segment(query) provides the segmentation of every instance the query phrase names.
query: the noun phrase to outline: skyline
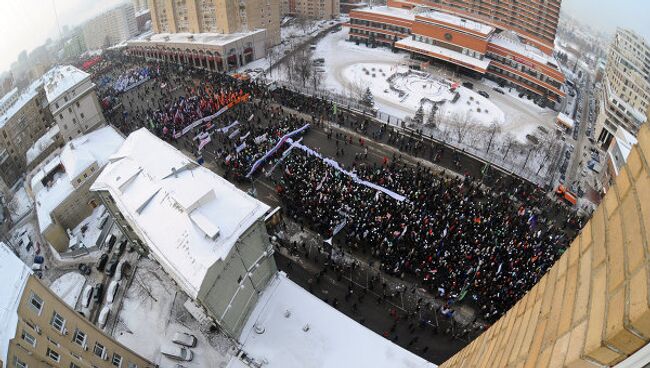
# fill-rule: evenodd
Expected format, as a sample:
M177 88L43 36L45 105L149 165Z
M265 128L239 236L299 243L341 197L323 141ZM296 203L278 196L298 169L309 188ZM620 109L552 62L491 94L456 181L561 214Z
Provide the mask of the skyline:
M59 30L54 12L53 4L56 4L61 29L65 26L74 27L79 25L97 15L120 4L130 2L123 0L54 0L47 2L36 0L11 0L0 2L0 33L7 35L19 34L23 37L11 37L3 42L0 54L0 74L8 71L11 65L22 51L30 52L45 43L48 38L59 39ZM589 24L593 28L612 34L618 26L631 29L643 36L646 40L650 40L650 24L644 18L644 14L650 14L650 2L642 0L627 0L624 5L604 0L563 0L562 5L562 11L582 23ZM40 27L33 27L38 23Z

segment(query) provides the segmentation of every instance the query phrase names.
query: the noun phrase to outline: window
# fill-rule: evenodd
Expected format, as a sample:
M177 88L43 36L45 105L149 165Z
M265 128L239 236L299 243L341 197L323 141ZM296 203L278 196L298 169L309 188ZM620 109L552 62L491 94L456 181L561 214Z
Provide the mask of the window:
M137 364L129 362L128 364L128 368L138 368Z
M80 107L80 105L78 101L76 103L76 107Z
M112 365L116 367L121 367L122 362L122 358L119 354L115 353L113 353L112 360Z
M60 356L59 353L49 348L47 349L47 353L46 355L53 360L57 362L61 361L60 360Z
M106 352L106 351L105 347L98 342L96 342L96 343L93 350L94 354L99 357L102 358L105 356Z
M69 106L68 111L70 113L72 113L72 110Z
M71 361L69 368L81 368L81 367L72 362Z
M57 103L55 103L55 108L58 109L59 108L59 104Z
M35 338L24 330L23 329L21 336L22 339L34 347L35 347L36 343L36 342Z
M14 356L14 367L17 368L28 368L28 365L25 363L19 360L18 357Z
M73 339L74 342L81 346L87 345L86 344L86 334L82 331L78 329L75 332Z
M39 296L32 292L30 296L30 305L34 310L38 314L40 315L43 305L43 301Z
M84 114L82 113L80 113L80 116L83 120L84 118Z
M55 311L53 314L50 324L55 328L58 332L63 333L65 323L65 319Z

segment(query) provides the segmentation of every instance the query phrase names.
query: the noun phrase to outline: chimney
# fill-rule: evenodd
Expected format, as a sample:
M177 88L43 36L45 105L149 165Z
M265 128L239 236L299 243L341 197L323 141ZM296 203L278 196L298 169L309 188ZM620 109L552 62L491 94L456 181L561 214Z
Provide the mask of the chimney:
M175 178L176 177L177 179L178 175L177 177L177 171L175 167L172 167L172 172Z
M70 149L73 150L75 149L74 143L71 141L70 144Z

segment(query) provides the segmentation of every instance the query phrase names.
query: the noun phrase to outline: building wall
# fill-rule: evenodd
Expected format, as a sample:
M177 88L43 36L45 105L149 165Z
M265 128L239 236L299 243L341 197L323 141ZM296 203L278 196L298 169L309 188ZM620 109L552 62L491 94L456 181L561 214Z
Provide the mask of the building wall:
M444 368L469 367L591 367L610 366L622 361L650 341L650 294L649 290L650 228L650 128L644 126L638 134L639 144L632 149L628 161L591 219L565 253L538 283L512 308L498 321L469 345L439 367Z
M59 126L62 137L67 142L75 138L93 130L103 125L105 121L97 95L95 90L95 86L89 78L81 83L75 86L51 103L50 106L54 120Z
M90 50L103 48L109 46L115 45L125 41L137 34L137 25L135 19L134 7L130 4L123 4L113 9L109 10L90 20L83 25L83 33L86 46Z
M68 306L34 276L30 276L28 280L18 308L19 321L16 331L16 335L10 342L8 355L9 359L8 365L13 367L15 357L32 367L44 367L48 366L66 368L75 367L114 367L112 360L115 355L122 357L121 366L126 368L130 362L140 368L155 367L155 365L135 353L108 336L82 316ZM63 333L56 329L51 323L55 312L65 319ZM37 295L43 302L40 311L30 305L30 301L33 294ZM96 342L105 347L106 355L105 359L96 355L94 351ZM85 342L79 343L75 342L75 337L77 331L82 331L86 335ZM48 349L56 352L59 356L59 362L48 357ZM34 339L34 345L23 338L23 331Z
M215 263L209 270L204 280L198 295L198 299L219 325L231 336L235 338L239 336L246 320L271 277L278 271L272 252L273 248L269 242L269 238L264 222L260 220L242 235L225 260Z
M289 15L321 20L331 19L337 17L340 13L340 4L339 0L281 0L281 15Z
M463 30L456 30L448 27L444 27L434 24L417 21L418 17L413 24L412 29L413 34L425 36L443 43L449 44L452 47L456 47L476 51L483 55L487 51L488 45L487 38L479 36L472 35Z

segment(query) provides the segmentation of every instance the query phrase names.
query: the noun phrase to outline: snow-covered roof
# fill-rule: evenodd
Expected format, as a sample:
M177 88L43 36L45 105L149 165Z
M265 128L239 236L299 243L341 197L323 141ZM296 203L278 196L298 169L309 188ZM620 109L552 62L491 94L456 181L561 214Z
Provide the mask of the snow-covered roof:
M51 128L42 136L30 147L26 153L26 161L28 165L49 147L55 143L55 136L60 133L60 127L56 124Z
M160 43L180 43L204 45L225 46L237 41L242 40L250 36L257 34L266 33L264 29L254 31L228 34L214 33L160 33L152 34L149 40L143 39L137 39L126 42L129 43L139 43L143 42Z
M510 31L502 31L504 32L494 34L490 37L489 42L495 45L506 49L515 53L533 60L541 64L546 65L557 69L558 64L554 57L551 55L546 54L539 49L531 45L524 44L514 32Z
M392 7L386 6L373 6L371 7L366 7L362 8L354 9L354 12L363 12L365 13L382 15L407 20L413 21L415 18L415 14L410 10Z
M404 368L432 368L436 366L373 332L322 301L287 278L286 274L279 272L263 293L248 320L239 339L246 354L257 362L266 361L265 368L336 368L343 367ZM251 367L234 357L226 368L246 368Z
M18 320L18 316L17 312L21 297L29 276L32 272L11 250L5 243L0 242L0 275L2 275L2 282L0 282L0 360L9 365L8 352L9 340L15 336Z
M567 115L561 112L560 112L557 117L557 121L569 128L572 129L574 128L575 123L573 119L572 119Z
M0 116L0 128L2 128L7 121L15 114L19 111L30 101L38 94L38 89L42 86L42 82L40 79L31 83L21 94L15 102L9 107L5 113Z
M45 90L48 102L51 103L66 92L89 77L89 74L71 65L67 65L63 66L56 66L49 70L43 77L45 85Z
M95 161L100 168L108 163L110 156L118 150L125 139L110 126L106 126L68 142L59 155L37 171L31 181L32 189L35 194L36 209L40 230L44 231L52 222L50 214L75 190L71 181ZM54 175L52 186L39 189L38 182L55 169L59 164L63 165L65 172Z
M268 211L268 206L253 198L213 172L199 165L172 146L143 128L130 134L91 187L93 191L108 190L121 213L158 261L174 279L191 297L196 298L208 270L215 262L226 257L240 236Z
M401 46L407 49L412 49L414 48L426 52L442 56L453 60L447 60L453 62L455 61L463 63L475 68L479 69L483 72L485 72L489 66L490 60L486 58L482 60L445 48L430 44L414 40L411 36L395 42L395 46L399 48Z
M619 126L616 131L614 135L616 139L616 144L617 144L622 156L623 162L626 162L629 155L633 146L638 142L634 135L629 132L623 128Z
M495 28L491 26L485 24L449 14L432 10L427 12L418 13L417 16L430 19L435 21L447 23L457 27L464 28L469 30L474 31L486 36L493 32Z
M17 95L18 91L17 87L14 88L3 96L0 100L0 106L2 106L6 104L6 103Z

